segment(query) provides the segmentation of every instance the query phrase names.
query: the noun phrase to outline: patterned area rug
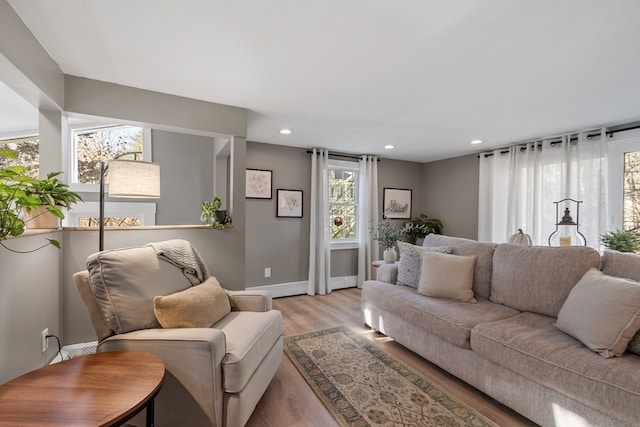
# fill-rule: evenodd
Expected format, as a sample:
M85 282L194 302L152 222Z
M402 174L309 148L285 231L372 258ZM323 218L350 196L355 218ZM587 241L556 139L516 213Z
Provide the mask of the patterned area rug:
M285 352L332 414L339 425L352 427L371 426L466 426L481 427L497 425L469 407L453 398L412 369L384 351L371 341L345 326L285 337Z

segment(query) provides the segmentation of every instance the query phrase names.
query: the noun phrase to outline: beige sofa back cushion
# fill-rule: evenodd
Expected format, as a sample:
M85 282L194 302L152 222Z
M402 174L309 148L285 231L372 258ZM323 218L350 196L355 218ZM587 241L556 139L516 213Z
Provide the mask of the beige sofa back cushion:
M598 268L600 261L599 253L595 249L587 247L556 247L526 246L510 244L499 244L495 251L493 259L493 270L490 300L496 303L503 304L521 311L527 311L549 316L556 317L571 290L590 268Z
M152 247L136 247L99 252L90 256L87 261L87 268L91 287L106 323L112 330L119 334L141 329L156 328L160 326L154 314L153 297L160 295L168 295L189 288L190 283L180 268L158 258L155 251Z
M493 243L487 243L461 238L434 234L430 234L425 237L423 245L425 247L448 246L452 247L451 254L458 255L468 256L472 255L476 256L476 260L473 283L473 291L474 295L489 299L492 274L493 255L497 244Z
M626 253L610 250L605 250L602 259L601 271L607 275L631 279L636 281L640 281L640 255L632 253Z

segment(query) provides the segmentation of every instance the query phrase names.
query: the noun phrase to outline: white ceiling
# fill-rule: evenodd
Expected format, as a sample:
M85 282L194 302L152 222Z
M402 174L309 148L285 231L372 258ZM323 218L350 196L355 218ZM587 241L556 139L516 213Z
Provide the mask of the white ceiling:
M323 147L342 152L379 154L385 157L424 162L476 152L524 140L640 120L640 0L321 0L102 0L8 0L65 74L90 78L249 109L248 140L304 147ZM294 132L286 137L277 131L285 126ZM486 143L472 147L468 141L478 138ZM384 144L395 144L395 150L384 151Z

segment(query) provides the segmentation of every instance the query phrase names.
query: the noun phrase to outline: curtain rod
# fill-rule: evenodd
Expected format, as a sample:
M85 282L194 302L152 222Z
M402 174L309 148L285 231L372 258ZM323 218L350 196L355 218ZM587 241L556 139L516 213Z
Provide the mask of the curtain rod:
M637 129L640 129L640 123L636 123L629 126L621 127L610 130L606 130L605 133L606 136L611 137L616 133ZM587 138L590 139L596 136L600 136L600 132L596 133L591 133L587 134ZM550 145L557 145L563 141L560 139L550 141ZM495 154L492 152L483 154L485 158L493 156ZM578 136L569 138L569 142L574 142L578 140ZM505 154L509 153L508 148L499 152L499 154ZM528 147L523 146L519 149L524 152ZM517 146L529 143L522 143L520 144L515 144L512 146ZM541 143L537 143L535 147L541 147ZM478 154L478 159L480 156Z
M361 156L353 154L348 154L329 151L328 150L328 155L334 157L338 157L351 159L356 160L360 160ZM312 154L314 150L307 150L307 154ZM380 160L380 158L377 158L378 163Z

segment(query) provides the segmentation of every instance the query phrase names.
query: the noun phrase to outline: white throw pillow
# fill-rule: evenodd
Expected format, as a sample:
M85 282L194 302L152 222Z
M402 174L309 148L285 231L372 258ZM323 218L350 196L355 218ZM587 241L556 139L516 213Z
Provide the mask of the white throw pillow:
M596 269L592 268L584 275L571 291L559 312L556 324L557 328L577 339L591 349L605 357L622 356L630 340L640 328L640 283L627 279L609 276Z
M431 297L444 298L448 298L468 302L476 302L472 288L476 258L474 255L468 256L453 255L434 252L425 252L421 254L421 267L420 278L417 289L418 293Z

